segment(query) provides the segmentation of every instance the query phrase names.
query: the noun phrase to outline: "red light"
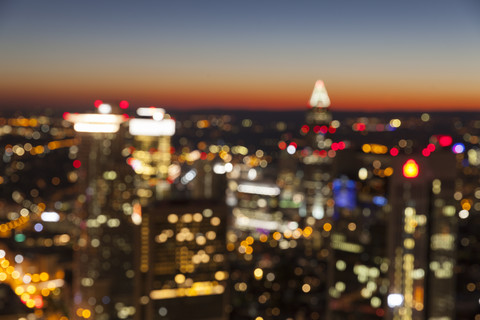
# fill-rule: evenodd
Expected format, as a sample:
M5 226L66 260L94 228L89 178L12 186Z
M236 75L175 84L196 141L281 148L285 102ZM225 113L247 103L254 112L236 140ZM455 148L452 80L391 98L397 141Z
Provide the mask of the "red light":
M453 141L452 137L450 136L439 136L438 139L439 145L443 147L446 147L451 145Z
M431 152L435 151L436 148L434 144L431 143L427 145L427 149Z
M307 133L309 130L310 129L308 125L303 125L301 129L301 130L303 133Z
M319 157L325 158L327 155L327 151L325 150L321 150L319 154L321 156Z
M336 132L336 128L332 127L329 127L328 130L329 133L332 134Z
M345 149L346 145L345 142L342 141L338 143L338 146L340 150L341 150Z
M422 150L422 155L426 157L428 157L430 154L431 153L429 149L427 148L426 148Z
M294 146L296 149L298 147L296 143L295 142L291 142L290 145Z
M403 167L403 173L404 177L409 178L414 178L418 176L419 172L419 167L417 163L412 159L408 159L410 160L407 160Z
M279 149L284 150L287 146L287 145L284 141L280 141L278 144Z
M63 119L68 120L68 118L70 114L69 112L64 112L63 115Z
M95 100L94 105L97 109L103 102L101 101L103 100Z
M364 131L366 129L366 125L363 123L358 123L357 126L357 130L360 131Z
M323 125L325 126L321 126L320 131L323 135L324 134L327 133L328 129L327 126Z
M390 154L393 156L397 156L399 154L399 150L397 148L393 148L390 150Z
M172 146L170 149L170 153L173 154L175 153L175 148Z
M200 156L201 161L202 160L206 160L207 158L207 153L206 152L202 152Z
M74 160L73 163L73 167L78 169L79 168L81 167L81 161L79 160Z
M331 149L335 151L339 149L338 143L334 143L336 142L332 143L331 148Z
M315 126L313 129L313 130L317 135L319 133L321 128L319 127L321 126Z
M38 295L39 296L35 296L34 301L35 303L35 307L38 308L43 308L44 304L42 296Z
M121 102L120 100L119 107L122 109L126 109L130 106L129 105L128 101L124 100L122 100Z

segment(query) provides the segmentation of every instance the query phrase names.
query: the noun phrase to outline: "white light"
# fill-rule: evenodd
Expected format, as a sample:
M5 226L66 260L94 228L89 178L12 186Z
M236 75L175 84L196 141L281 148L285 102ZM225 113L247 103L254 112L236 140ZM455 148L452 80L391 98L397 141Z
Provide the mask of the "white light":
M27 284L31 282L31 276L27 275L24 275L23 277L23 281L26 285Z
M289 145L286 150L287 152L288 153L292 155L296 152L296 150L295 146L291 145Z
M226 163L224 167L225 167L225 172L231 172L233 169L233 165L230 163Z
M256 219L251 219L247 217L239 217L236 221L237 226L241 227L245 227L257 229L276 230L278 230L279 226L278 222L272 221L268 221Z
M66 116L66 120L67 120L74 123L100 123L104 124L108 123L113 124L118 124L122 122L123 122L124 118L122 115L104 114L68 114L68 116Z
M358 176L360 180L364 180L367 179L368 175L368 170L365 168L360 168L358 172Z
M163 119L164 117L164 113L162 112L156 112L158 113L154 113L152 117L154 120L159 121Z
M464 219L468 218L469 214L469 211L465 210L461 210L459 213L459 217L462 219Z
M248 172L247 176L249 180L253 180L257 177L257 173L256 169L252 168L248 171Z
M197 173L195 169L193 169L189 171L181 178L181 183L185 185L192 181L195 177L196 177Z
M119 131L119 124L124 121L124 117L120 115L104 114L69 114L65 119L73 123L75 131L80 132L84 132L113 133Z
M102 133L114 133L118 131L119 129L119 125L117 124L109 124L89 123L78 123L74 124L74 130L78 132Z
M137 109L137 115L142 116L149 116L154 118L155 120L155 117L159 117L160 114L162 114L162 119L165 112L166 111L162 108L155 108L151 107L147 108L143 107Z
M214 173L219 174L225 174L226 170L225 165L224 165L220 163L216 163L213 168Z
M404 298L402 294L395 293L393 294L389 294L387 298L387 302L389 307L392 308L398 307L398 306L402 305Z
M22 255L19 254L14 257L16 258L14 258L16 263L22 263L24 259Z
M280 188L276 186L257 185L249 184L240 184L237 189L240 192L252 194L266 195L269 196L276 196L280 194Z
M134 135L151 136L173 136L175 132L175 121L171 119L167 119L156 121L158 120L146 119L131 119L129 122L129 130L130 134Z
M60 219L60 215L56 212L50 212L46 211L41 214L41 219L46 222L58 222Z
M311 107L326 108L330 106L330 100L324 84L322 80L318 80L315 85L312 95L309 102Z
M323 206L320 204L315 204L312 209L312 215L315 219L319 220L323 218L325 213L324 210Z
M142 222L142 216L139 214L135 212L134 212L131 217L132 221L135 225L140 225Z
M0 258L4 258L6 253L5 252L4 250L0 249Z
M292 231L297 229L298 227L298 223L294 221L292 221L287 224L288 228L288 229L292 230Z
M111 113L112 109L111 105L107 104L102 104L98 107L98 111L102 114L107 114Z

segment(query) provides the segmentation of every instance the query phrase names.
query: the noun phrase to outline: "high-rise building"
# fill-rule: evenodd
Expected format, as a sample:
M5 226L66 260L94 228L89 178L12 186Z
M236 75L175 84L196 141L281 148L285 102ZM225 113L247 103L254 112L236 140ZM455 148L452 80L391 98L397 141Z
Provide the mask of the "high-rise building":
M97 107L98 113L92 114L70 114L65 118L73 123L80 139L78 158L74 164L79 170L79 187L83 196L83 206L75 213L83 220L81 236L77 240L78 245L74 257L73 278L74 309L72 313L74 319L84 319L87 314L90 319L127 319L135 313L132 293L134 272L133 249L133 226L130 220L134 174L122 155L125 144L126 127L121 124L127 119L120 114L121 108L100 102ZM125 101L121 101L120 107L125 107Z
M142 227L141 236L148 239L149 245L147 260L147 270L139 270L145 275L136 284L140 289L137 294L137 310L136 319L169 319L176 320L187 319L220 320L226 319L226 289L229 276L225 256L225 240L227 209L223 199L218 200L195 200L165 201L154 203L144 209L143 219L148 222L148 226Z

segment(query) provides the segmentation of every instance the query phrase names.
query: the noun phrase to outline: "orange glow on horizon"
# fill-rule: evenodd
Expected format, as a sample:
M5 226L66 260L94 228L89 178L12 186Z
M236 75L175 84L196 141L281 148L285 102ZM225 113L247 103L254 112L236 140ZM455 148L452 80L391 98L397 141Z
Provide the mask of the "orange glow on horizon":
M302 110L307 108L314 81L285 81L267 82L239 79L233 82L214 80L207 82L197 81L194 86L188 86L173 77L170 83L153 83L147 79L141 82L129 82L121 83L114 81L87 82L82 79L67 84L54 79L47 79L43 84L29 78L22 84L13 82L1 84L2 107L7 108L11 104L16 106L47 106L67 108L73 104L91 107L94 101L100 97L106 101L128 100L132 106L152 104L168 106L180 109L203 109L207 108L228 109ZM459 86L451 86L448 91L442 91L437 88L415 87L414 84L391 86L387 83L380 84L373 80L358 84L351 81L335 79L325 82L332 103L330 110L335 111L440 111L478 110L480 106L480 92Z

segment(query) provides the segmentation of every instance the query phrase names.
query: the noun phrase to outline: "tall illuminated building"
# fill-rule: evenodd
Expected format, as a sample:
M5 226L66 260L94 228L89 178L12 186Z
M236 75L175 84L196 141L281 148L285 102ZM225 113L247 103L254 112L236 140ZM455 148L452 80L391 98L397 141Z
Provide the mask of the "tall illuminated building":
M133 251L134 235L130 217L132 213L131 205L133 196L133 173L122 155L125 143L126 128L123 124L127 117L120 114L129 104L123 100L118 107L100 102L96 103L98 114L66 114L66 120L73 122L75 131L80 139L78 158L73 165L79 169L79 187L83 194L79 199L83 204L76 213L83 221L81 234L77 242L74 259L73 276L74 311L72 309L72 319L84 319L86 315L91 319L126 319L132 316L135 312L132 294L134 271Z
M389 308L386 319L455 319L455 286L454 267L456 259L455 246L457 232L456 211L454 197L456 170L448 170L455 166L453 154L446 152L438 152L428 158L400 158L393 165L395 173L390 183L391 204L392 210L388 228L388 251L390 255L390 288L387 301Z
M134 138L133 150L131 152L131 157L127 160L137 174L136 179L136 192L140 199L141 205L147 205L149 198L160 200L168 197L170 189L170 185L167 180L169 167L171 163L171 137L175 132L175 121L161 108L137 108L137 114L143 118L134 118L129 121L129 132Z
M391 171L388 157L383 155L367 155L354 149L337 153L335 178L332 183L332 189L334 205L334 218L323 226L324 232L327 225L329 230L327 282L328 298L328 306L325 319L334 320L344 319L351 317L362 319L382 319L384 315L382 303L388 289L388 262L386 258L385 237L386 217L389 213L388 198L388 179L385 175L381 176L372 172L371 167L372 161L380 161L387 171Z
M317 219L321 219L327 215L327 210L329 215L333 214L330 208L328 210L327 201L331 196L331 191L327 184L332 181L332 154L328 152L331 144L331 140L324 137L328 134L336 131L331 125L332 117L329 109L330 101L323 81L318 80L315 85L312 95L309 102L309 108L306 115L306 123L301 129L305 133L306 147L304 151L303 161L304 165L303 169L304 173L303 184L305 195L304 206L301 210L301 216L312 216Z
M163 201L155 203L144 209L144 220L148 222L148 226L142 226L142 237L148 239L149 246L146 258L141 260L142 276L136 284L137 313L134 319L169 319L176 320L187 319L220 320L226 319L226 288L229 275L227 268L225 256L225 239L227 212L227 208L223 200L189 200L185 199L180 201Z

